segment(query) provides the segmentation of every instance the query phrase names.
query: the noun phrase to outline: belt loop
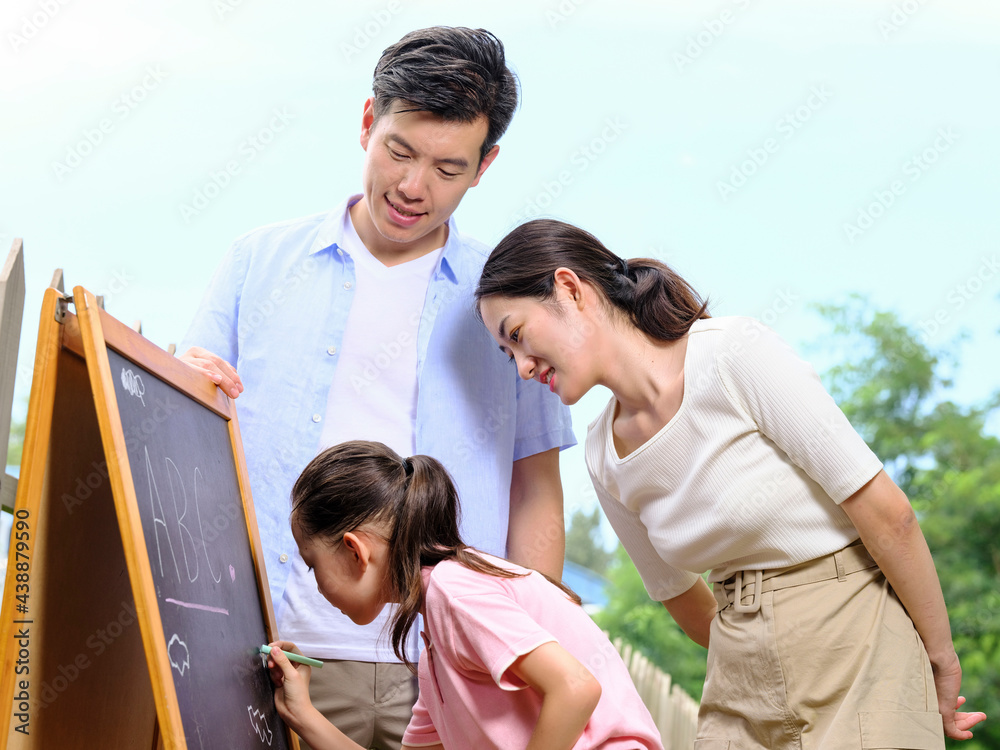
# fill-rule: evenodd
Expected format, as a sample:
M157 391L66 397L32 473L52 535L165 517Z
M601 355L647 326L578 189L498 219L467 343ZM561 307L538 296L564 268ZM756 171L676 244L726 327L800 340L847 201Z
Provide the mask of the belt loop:
M833 555L837 573L837 580L844 583L847 579L845 565L843 557L843 550L838 550Z
M754 571L754 589L752 602L746 605L742 604L743 590L743 577L744 571L739 571L735 574L734 611L742 613L752 614L758 612L761 606L762 585L763 581L762 577L763 571L758 569Z

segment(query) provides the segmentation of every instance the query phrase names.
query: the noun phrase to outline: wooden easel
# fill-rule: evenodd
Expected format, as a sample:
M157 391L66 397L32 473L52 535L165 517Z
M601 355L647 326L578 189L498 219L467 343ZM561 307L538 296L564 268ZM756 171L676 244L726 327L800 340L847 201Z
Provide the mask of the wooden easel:
M197 714L183 714L183 706L190 706L192 661L182 662L163 628L178 611L174 597L173 581L158 574L149 542L151 522L156 545L169 538L168 521L201 531L201 548L191 547L212 565L204 525L195 526L192 519L148 517L149 500L133 477L144 469L134 461L136 447L126 432L130 409L139 409L121 395L126 386L142 400L134 381L125 382L123 362L134 377L146 376L151 404L154 382L178 399L178 413L209 421L221 419L229 450L231 474L239 515L227 542L244 553L250 578L229 567L234 587L223 592L239 598L239 618L198 621L184 636L204 653L227 653L228 625L247 621L247 611L262 618L260 639L274 640L276 629L233 403L210 382L103 311L93 294L78 286L70 299L54 287L45 291L40 324L0 628L0 642L5 643L0 684L0 741L10 748L193 748L190 737L201 737ZM274 717L269 726L260 712L251 711L249 721L262 742L246 747L298 747L297 738ZM237 667L259 684L263 667L249 654ZM148 438L150 445L173 434L165 427ZM216 694L200 696L196 708L209 707ZM246 710L240 704L232 709L247 723ZM118 363L122 377L112 372L112 362ZM229 747L244 746L236 736Z

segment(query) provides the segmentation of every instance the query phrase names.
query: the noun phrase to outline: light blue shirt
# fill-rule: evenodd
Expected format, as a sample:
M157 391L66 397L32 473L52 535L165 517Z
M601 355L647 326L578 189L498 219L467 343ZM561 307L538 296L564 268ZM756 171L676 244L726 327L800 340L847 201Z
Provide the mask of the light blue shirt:
M289 524L291 487L304 467L316 455L355 284L353 259L340 249L347 200L332 211L259 228L237 239L218 267L179 351L199 345L235 365L246 390L235 401L273 605L280 604L296 548ZM500 557L506 554L512 462L522 458L575 443L568 409L538 381L522 381L475 314L473 293L490 248L459 233L451 217L447 242L429 284L418 329L416 449L443 462L457 484L462 506L460 531L466 543Z

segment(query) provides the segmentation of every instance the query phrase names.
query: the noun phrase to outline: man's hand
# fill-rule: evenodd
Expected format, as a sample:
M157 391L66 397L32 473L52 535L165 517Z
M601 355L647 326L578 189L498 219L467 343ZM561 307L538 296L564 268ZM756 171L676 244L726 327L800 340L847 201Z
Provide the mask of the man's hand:
M216 355L200 347L191 347L178 358L202 373L233 399L237 398L243 390L243 384L235 369L232 365Z

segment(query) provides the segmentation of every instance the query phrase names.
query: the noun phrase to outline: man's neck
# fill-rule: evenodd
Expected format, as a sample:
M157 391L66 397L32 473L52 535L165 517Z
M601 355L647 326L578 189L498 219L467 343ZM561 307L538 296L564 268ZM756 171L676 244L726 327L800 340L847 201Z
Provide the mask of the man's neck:
M420 237L412 242L397 242L387 239L378 232L372 220L364 197L349 208L350 218L359 237L373 257L387 267L398 265L424 256L445 245L448 237L448 223L443 224L428 234Z

